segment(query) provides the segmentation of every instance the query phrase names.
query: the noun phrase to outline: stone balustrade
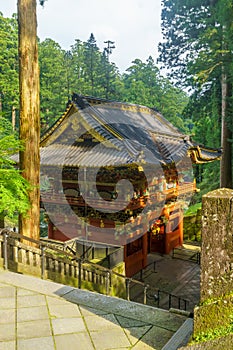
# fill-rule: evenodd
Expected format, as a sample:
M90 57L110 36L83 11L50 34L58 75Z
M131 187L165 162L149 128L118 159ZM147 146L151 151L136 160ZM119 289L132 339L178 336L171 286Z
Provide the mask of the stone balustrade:
M38 242L38 247L30 246L21 241L17 238L17 234L8 232L0 235L0 266L15 272L37 276L57 282L110 295L114 295L125 298L126 294L124 270L123 264L119 264L114 269L110 270L100 266L83 261L74 255L68 253L61 249L53 248L43 242Z

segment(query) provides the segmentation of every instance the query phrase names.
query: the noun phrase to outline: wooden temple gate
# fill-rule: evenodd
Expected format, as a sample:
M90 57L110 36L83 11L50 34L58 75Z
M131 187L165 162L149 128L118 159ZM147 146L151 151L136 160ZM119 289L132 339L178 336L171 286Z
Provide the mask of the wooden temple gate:
M76 237L88 242L96 242L118 246L124 246L124 259L127 276L131 276L146 266L148 252L158 252L166 255L175 247L183 244L183 206L196 190L196 183L188 175L193 163L206 162L218 159L222 153L218 150L203 148L192 143L188 136L182 134L158 113L147 107L74 95L73 100L64 114L41 138L41 178L47 180L47 186L41 192L41 206L46 212L48 223L48 238L64 241ZM131 187L125 187L124 193L118 193L117 187L121 180L131 182ZM92 175L89 181L87 175Z

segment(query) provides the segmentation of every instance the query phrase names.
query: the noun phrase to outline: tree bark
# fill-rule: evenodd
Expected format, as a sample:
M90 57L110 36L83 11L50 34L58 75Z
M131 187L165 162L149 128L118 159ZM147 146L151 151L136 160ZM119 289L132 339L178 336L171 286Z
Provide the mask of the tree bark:
M232 188L232 141L231 143L232 136L232 132L230 129L228 114L229 108L228 103L229 105L229 100L231 93L231 84L227 80L227 75L223 73L222 76L222 117L221 140L221 145L223 152L220 163L220 187L225 188Z
M16 107L14 106L12 106L12 129L15 130L16 120Z
M5 226L5 221L4 218L5 220L5 216L4 212L0 212L0 228L4 228Z
M39 91L39 77L38 54L37 33L36 0L18 0L19 49L19 73L20 95L20 139L24 145L24 150L20 152L20 168L24 177L28 180L32 187L29 194L29 198L31 206L26 216L21 216L19 222L19 229L21 234L35 239L39 239L40 201L39 183L40 177L40 155L39 151L40 131L40 114Z

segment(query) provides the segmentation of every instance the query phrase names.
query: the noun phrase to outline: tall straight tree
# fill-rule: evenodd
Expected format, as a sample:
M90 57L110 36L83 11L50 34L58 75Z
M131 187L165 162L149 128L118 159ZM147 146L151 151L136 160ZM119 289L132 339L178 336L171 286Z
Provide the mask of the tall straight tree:
M164 36L164 42L160 44L160 59L168 67L173 69L173 75L180 80L186 81L186 85L192 86L192 88L201 90L205 94L220 82L222 87L221 102L222 134L221 143L223 150L223 156L221 161L220 182L221 187L232 187L232 127L231 123L232 109L232 73L233 51L232 42L233 36L232 21L233 9L231 0L176 0L172 1L168 0L163 0L162 23L162 28Z
M232 73L233 61L232 49L233 49L232 43L233 37L232 20L233 10L232 5L232 1L220 0L216 3L218 4L217 11L219 18L219 22L221 26L222 34L222 78L221 82L222 90L222 117L221 140L222 147L224 151L222 157L220 164L220 186L223 187L232 188L232 138L233 134L232 125L232 93L233 77Z
M23 142L24 150L20 152L20 168L25 179L31 184L32 188L29 193L30 208L26 216L21 216L19 226L21 234L35 239L39 239L40 197L39 187L40 171L40 155L39 151L40 131L40 114L39 91L39 78L38 55L37 32L36 0L18 0L19 49L19 65L20 109L20 140Z
M91 86L90 92L87 92L94 96L96 92L96 88L97 82L96 83L97 77L98 67L100 63L100 59L101 55L94 36L92 32L87 42L84 43L84 50L85 70L85 77Z

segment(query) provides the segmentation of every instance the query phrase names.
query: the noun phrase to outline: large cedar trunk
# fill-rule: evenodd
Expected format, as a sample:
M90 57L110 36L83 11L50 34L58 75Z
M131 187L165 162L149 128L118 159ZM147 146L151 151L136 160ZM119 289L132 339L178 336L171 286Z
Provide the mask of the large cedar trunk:
M232 137L232 133L230 124L229 109L229 101L231 94L231 83L227 81L227 77L224 73L222 76L222 120L221 141L221 145L223 153L220 163L220 187L225 188L232 188L232 143L231 141Z
M24 235L35 239L39 239L40 202L39 182L40 170L40 160L39 149L40 133L39 78L38 55L37 33L36 0L18 0L18 13L19 35L19 70L20 92L20 138L24 145L24 149L20 154L20 168L24 177L27 179L32 186L29 196L31 207L26 216L20 217L19 224L20 233Z

